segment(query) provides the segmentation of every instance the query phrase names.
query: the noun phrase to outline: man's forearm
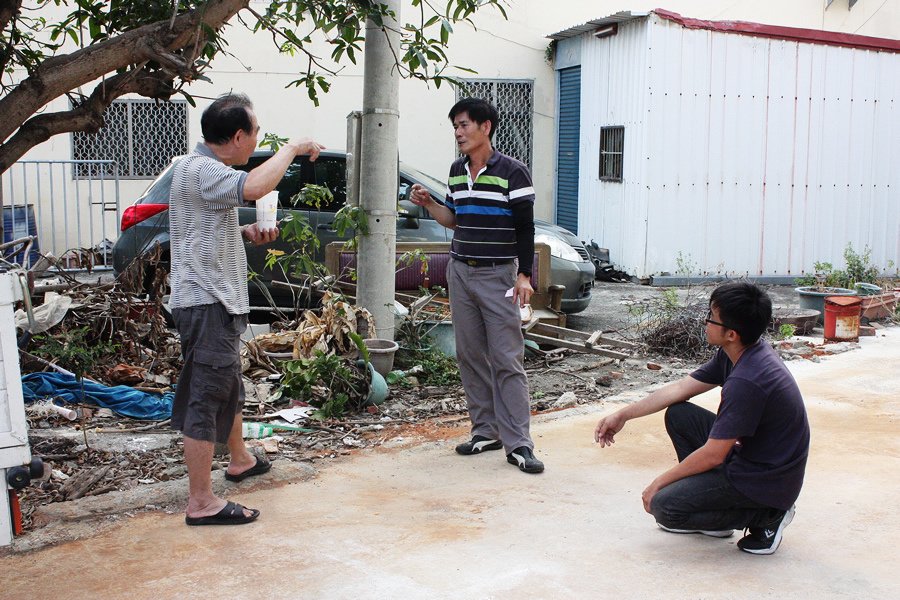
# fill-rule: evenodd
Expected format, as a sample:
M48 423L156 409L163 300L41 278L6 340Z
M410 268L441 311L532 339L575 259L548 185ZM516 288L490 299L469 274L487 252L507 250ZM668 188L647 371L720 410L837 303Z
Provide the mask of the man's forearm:
M655 413L677 403L688 399L692 396L686 394L682 384L683 380L679 380L668 384L650 394L641 400L622 409L622 414L629 420L641 417Z
M428 210L429 214L440 224L450 229L455 229L456 225L456 217L454 213L444 205L432 200L429 204L425 205L426 210Z
M256 201L275 189L297 154L297 147L290 144L284 144L276 154L249 172L244 185L244 200L251 201Z
M712 455L702 447L687 457L681 462L674 466L657 477L654 481L654 484L659 490L675 482L690 476L708 471L717 467L722 464L723 459Z
M723 464L736 442L736 439L717 439L709 438L705 444L689 455L682 461L657 477L648 488L653 493L677 481L691 476L709 471Z

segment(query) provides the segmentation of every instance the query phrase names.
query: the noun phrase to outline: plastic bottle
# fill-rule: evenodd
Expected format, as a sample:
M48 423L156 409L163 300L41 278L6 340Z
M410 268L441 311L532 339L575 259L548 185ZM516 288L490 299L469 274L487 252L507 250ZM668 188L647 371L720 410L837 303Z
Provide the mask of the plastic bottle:
M244 422L242 425L242 437L245 439L257 439L269 437L274 434L274 428L270 425L259 423L252 423Z

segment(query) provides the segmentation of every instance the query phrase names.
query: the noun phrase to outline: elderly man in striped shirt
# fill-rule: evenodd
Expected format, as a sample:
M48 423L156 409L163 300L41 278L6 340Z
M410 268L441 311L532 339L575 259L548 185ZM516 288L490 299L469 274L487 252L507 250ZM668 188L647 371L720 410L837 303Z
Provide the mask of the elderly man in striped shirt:
M491 450L505 449L507 461L527 473L541 473L545 465L533 455L534 445L529 432L530 416L528 383L524 368L524 346L519 307L528 303L533 292L530 280L534 253L533 186L528 168L522 163L493 149L491 141L496 130L499 117L496 109L483 99L467 98L455 104L449 113L458 147L463 156L451 165L446 198L443 203L436 201L424 187L414 184L410 198L415 204L425 207L438 222L454 231L447 274L458 361L472 425L472 439L455 447L459 454L472 455Z
M253 202L273 191L296 156L307 154L314 161L323 147L310 140L290 140L275 155L248 173L231 167L246 164L257 146L259 126L251 101L243 94L229 94L214 101L204 112L200 120L204 141L175 165L170 196L171 297L170 307L181 338L184 365L177 384L171 425L183 432L185 460L188 468L189 496L185 520L188 525L230 525L248 523L258 518L260 512L214 496L210 475L215 443L227 443L231 458L224 477L234 482L269 471L270 462L249 452L243 442L241 413L244 395L239 356L240 335L246 329L249 307L246 252L242 240L258 245L275 241L279 230L260 230L255 223L241 228L236 210L245 201Z

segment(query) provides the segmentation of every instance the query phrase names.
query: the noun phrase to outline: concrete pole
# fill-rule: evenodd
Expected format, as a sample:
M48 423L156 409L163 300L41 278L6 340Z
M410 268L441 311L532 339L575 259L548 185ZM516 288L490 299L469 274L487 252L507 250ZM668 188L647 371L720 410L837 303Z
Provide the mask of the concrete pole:
M371 312L374 317L377 338L394 339L394 318L393 307L395 288L395 266L398 175L399 77L395 63L395 53L399 54L399 22L385 17L386 30L382 30L369 19L366 27L362 129L360 156L360 205L368 217L369 235L360 236L358 254L358 276L357 303ZM399 19L401 2L397 0L381 0Z

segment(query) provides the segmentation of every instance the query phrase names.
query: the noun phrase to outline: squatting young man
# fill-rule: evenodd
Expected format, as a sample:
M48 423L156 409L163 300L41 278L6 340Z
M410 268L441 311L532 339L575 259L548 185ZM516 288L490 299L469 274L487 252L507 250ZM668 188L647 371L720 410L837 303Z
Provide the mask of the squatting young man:
M747 529L747 534L736 544L740 550L755 554L773 554L780 545L785 528L791 522L804 476L809 447L810 433L806 412L798 385L779 357L761 337L771 319L772 305L768 294L751 283L738 282L721 285L711 294L705 332L709 343L719 348L714 357L687 377L663 387L639 401L599 420L593 436L602 448L611 445L627 421L666 409L665 425L680 462L654 479L642 494L644 509L654 516L659 527L672 533L698 533L716 537L730 537L735 529ZM686 401L721 385L721 401L716 414Z

